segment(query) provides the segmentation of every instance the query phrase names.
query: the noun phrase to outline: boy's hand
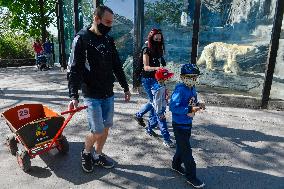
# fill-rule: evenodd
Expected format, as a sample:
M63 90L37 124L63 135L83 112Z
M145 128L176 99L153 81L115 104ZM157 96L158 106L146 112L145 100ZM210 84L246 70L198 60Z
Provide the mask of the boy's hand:
M199 105L200 109L205 110L206 109L205 104L206 103L199 103Z
M187 116L192 117L194 117L196 112L201 110L202 109L198 106L193 106L192 109L191 113L188 113Z
M194 112L194 113L201 110L202 109L198 106L194 106L193 108L192 106L192 112Z
M168 104L169 98L168 94L167 96L166 94L165 99L167 104Z
M193 118L195 116L195 112L191 112L193 113L189 113L186 115Z

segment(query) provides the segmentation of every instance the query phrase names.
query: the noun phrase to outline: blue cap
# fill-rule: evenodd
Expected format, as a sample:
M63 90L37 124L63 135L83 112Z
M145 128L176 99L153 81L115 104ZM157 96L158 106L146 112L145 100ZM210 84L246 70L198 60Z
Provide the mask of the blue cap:
M200 75L200 73L199 69L196 64L184 64L181 68L181 73L179 74L184 75Z

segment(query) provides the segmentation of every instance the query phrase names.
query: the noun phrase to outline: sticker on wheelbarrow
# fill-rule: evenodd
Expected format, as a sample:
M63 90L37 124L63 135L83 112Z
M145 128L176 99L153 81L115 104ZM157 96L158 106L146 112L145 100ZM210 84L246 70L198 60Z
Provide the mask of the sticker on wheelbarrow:
M19 135L21 138L24 144L29 148L39 145L54 138L57 133L61 127L65 119L61 116L52 117L44 118L34 121L31 122L23 126L19 129L16 131Z
M37 136L37 142L41 142L46 140L51 138L50 137L50 136L47 135L47 131L48 127L47 123L44 121L37 123L36 127L36 131L35 135Z
M29 108L22 108L24 109L20 109L17 111L18 115L18 119L20 120L25 119L30 117L30 115Z

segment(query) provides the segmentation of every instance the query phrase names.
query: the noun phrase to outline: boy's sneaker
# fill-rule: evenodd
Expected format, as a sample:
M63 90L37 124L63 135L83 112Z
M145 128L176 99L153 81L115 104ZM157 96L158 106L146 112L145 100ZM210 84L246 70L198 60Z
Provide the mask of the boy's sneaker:
M114 167L114 163L110 161L107 160L105 156L101 155L100 154L98 159L95 159L93 160L95 165L98 165L103 167L109 169Z
M82 168L85 172L89 173L93 171L94 167L93 168L92 158L92 154L90 153L86 153L82 152L85 150L83 149L81 153L81 160Z
M140 126L145 127L146 125L142 117L137 117L136 113L134 116L134 118Z
M146 129L146 134L150 135L148 136L158 137L158 133L157 135L153 130L150 130Z
M170 139L169 141L165 141L164 140L163 145L170 148L174 148L175 146L175 145Z
M205 185L205 183L201 181L197 178L192 178L194 179L187 179L187 182L193 186L193 187L198 188L203 188Z
M175 171L181 175L183 175L184 177L185 173L185 169L181 166L176 166L172 165L171 169Z

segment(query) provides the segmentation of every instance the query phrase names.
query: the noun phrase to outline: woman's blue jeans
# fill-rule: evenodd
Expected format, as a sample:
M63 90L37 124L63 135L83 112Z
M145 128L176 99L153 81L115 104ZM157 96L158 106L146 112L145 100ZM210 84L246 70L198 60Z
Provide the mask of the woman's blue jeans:
M142 106L140 110L136 114L137 117L142 117L148 112L150 112L149 119L149 124L152 125L157 124L157 121L153 107L151 103L153 102L153 95L151 91L152 86L156 83L157 83L157 80L154 78L143 78L142 76L141 82L144 89L146 93L148 98L148 102Z

